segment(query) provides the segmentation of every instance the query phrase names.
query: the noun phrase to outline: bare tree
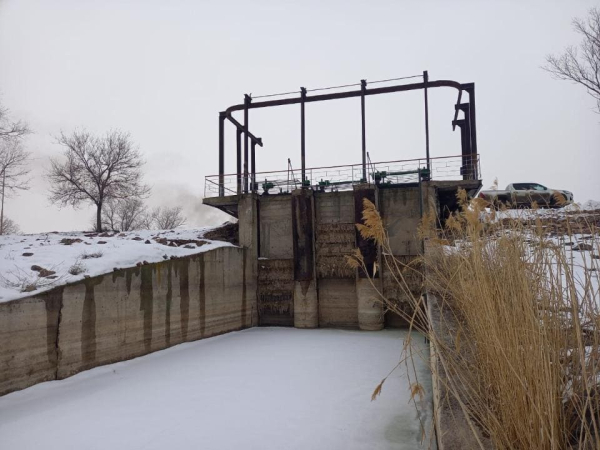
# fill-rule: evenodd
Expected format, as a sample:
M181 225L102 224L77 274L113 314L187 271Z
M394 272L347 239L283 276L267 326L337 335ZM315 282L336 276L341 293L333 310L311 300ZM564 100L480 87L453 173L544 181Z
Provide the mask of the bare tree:
M19 139L30 133L28 126L25 122L21 121L11 121L9 117L9 110L5 108L0 105L0 140L4 141L14 139Z
M143 200L139 198L129 198L125 199L114 199L107 202L102 212L102 216L103 228L115 231L129 231L142 228L145 222L146 218L145 206Z
M60 205L77 207L82 203L90 202L96 206L96 231L102 231L102 209L107 201L131 198L142 198L149 193L149 187L142 182L142 169L144 162L138 149L132 142L129 134L118 130L109 132L101 137L96 137L86 131L76 131L69 135L62 133L57 142L65 147L62 159L51 158L49 171L47 175L51 185L49 200Z
M30 159L30 154L24 150L18 137L0 139L0 204L0 234L4 234L4 208L5 198L19 191L29 189L29 180L27 176L30 170L28 166Z
M157 229L162 230L172 229L185 224L186 220L182 213L182 207L178 206L173 206L175 207L157 208L153 211L152 216L153 222Z
M2 217L1 227L0 235L18 234L20 233L20 229L19 227L14 221L7 217Z
M590 95L596 100L598 113L600 113L600 8L591 8L587 19L574 18L573 23L574 30L583 37L579 47L580 53L575 46L568 47L563 54L558 56L550 55L546 58L547 64L543 68L559 79L572 81L585 87Z

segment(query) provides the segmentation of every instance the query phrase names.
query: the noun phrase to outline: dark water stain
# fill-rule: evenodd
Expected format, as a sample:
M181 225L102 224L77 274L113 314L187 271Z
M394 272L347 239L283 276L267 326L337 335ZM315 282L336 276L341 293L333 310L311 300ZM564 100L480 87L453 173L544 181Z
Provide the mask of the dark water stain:
M180 299L181 334L183 342L187 341L189 318L189 259L185 258L177 260L176 266L179 273Z
M247 302L246 297L247 293L246 280L246 259L248 255L248 252L246 248L243 248L243 252L242 263L243 267L242 274L242 291L241 314L241 327L244 328L246 327L246 317L247 313L246 310Z
M144 347L146 352L151 352L152 336L153 303L153 271L152 266L148 265L141 266L140 304L140 310L144 312Z
M48 292L43 299L45 303L46 315L46 326L47 354L48 362L52 365L57 364L59 357L59 334L60 328L61 312L63 301L63 287L58 287Z
M81 357L84 367L90 367L95 363L97 346L96 337L96 313L95 290L95 286L102 282L103 277L95 277L84 280L85 288L85 294L82 313L81 330L82 341L81 344Z
M125 271L126 278L126 282L127 294L130 295L132 282L132 277L134 273L137 276L139 276L139 269L137 268L135 269L130 269Z
M113 285L117 280L119 278L123 278L125 275L125 271L121 269L119 270L114 270L112 274L112 279Z
M312 280L301 280L300 283L302 293L303 297L306 297L308 290L312 282Z
M166 303L165 326L165 334L166 346L170 347L171 330L170 326L171 316L172 292L172 264L169 262L167 266L168 270L167 275L167 284Z
M200 254L198 263L200 275L199 280L199 320L200 336L203 337L205 336L206 328L206 290L205 267L204 254Z

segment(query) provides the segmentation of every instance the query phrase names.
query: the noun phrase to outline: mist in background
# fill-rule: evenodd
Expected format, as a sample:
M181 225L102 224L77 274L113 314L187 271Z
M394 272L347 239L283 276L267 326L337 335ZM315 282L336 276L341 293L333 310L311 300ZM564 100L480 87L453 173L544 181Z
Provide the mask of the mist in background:
M431 80L444 79L476 83L478 145L485 188L498 178L500 187L515 181L533 181L574 192L577 201L600 200L600 115L593 113L595 102L581 87L555 80L541 68L547 55L579 43L579 37L571 28L572 17L584 17L594 1L483 2L335 1L242 1L220 2L182 1L54 1L0 0L0 99L13 118L26 120L34 132L25 142L33 157L31 190L7 200L5 214L17 222L24 232L89 229L94 210L51 206L46 197L48 186L43 176L49 157L62 151L53 138L62 130L68 133L81 126L97 134L116 128L130 132L146 158L145 181L153 187L149 207L182 205L190 226L215 225L228 219L227 215L202 204L205 176L218 173L218 112L243 100L244 92L256 95L327 86L419 74L428 69ZM422 91L367 97L367 148L373 162L424 157L425 140ZM307 105L307 167L348 164L361 161L360 104L359 98ZM250 111L251 131L264 139L265 146L257 150L257 170L284 170L290 157L294 167L300 167L299 105ZM451 130L456 92L450 89L431 89L430 94L431 156L460 154L460 134ZM235 129L228 126L226 138L226 173L235 172Z

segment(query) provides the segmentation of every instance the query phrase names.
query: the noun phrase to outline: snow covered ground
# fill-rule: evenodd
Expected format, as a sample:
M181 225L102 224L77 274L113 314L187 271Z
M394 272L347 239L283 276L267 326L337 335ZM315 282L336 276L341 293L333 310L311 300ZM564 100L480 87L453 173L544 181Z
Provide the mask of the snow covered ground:
M26 296L46 290L58 285L80 280L86 276L94 276L111 272L116 268L132 267L145 261L150 263L164 260L174 256L178 257L206 251L219 247L232 245L226 242L206 240L202 238L203 234L213 228L198 228L194 229L177 229L169 231L143 230L121 233L108 233L74 232L0 236L0 302L6 301ZM55 273L45 276L39 276L50 273L32 269L33 265ZM75 275L68 271L77 272L76 266L82 271Z
M409 403L410 393L404 366L400 366L385 383L379 398L371 403L372 390L399 360L406 331L396 330L369 332L318 329L308 330L285 328L253 328L175 347L132 360L92 369L64 380L48 382L0 397L0 446L1 450L54 449L207 449L328 449L418 449L421 434L416 408ZM431 428L431 381L426 365L417 358L416 369L427 395L419 402L427 431ZM413 342L426 354L426 346L421 338L413 334Z
M532 242L537 242L536 220L540 220L540 225L544 231L543 240L556 246L560 253L569 264L569 276L573 276L580 299L586 298L600 307L600 201L589 201L582 204L574 203L558 209L509 209L497 211L486 209L481 215L481 220L490 222L509 221L517 221L524 224L524 231ZM554 252L549 249L547 254L550 259L555 260L556 256ZM455 251L452 247L448 251ZM567 285L564 273L565 285Z

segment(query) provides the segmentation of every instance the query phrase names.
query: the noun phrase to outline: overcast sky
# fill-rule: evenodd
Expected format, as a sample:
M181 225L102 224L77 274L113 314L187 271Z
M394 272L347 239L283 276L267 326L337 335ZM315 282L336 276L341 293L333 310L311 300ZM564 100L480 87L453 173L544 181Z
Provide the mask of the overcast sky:
M500 186L519 181L536 181L549 186L573 191L577 200L600 199L600 115L594 113L594 100L580 87L553 79L542 68L545 56L580 42L571 25L572 17L583 16L598 1L364 1L174 1L0 0L0 99L14 118L27 120L34 132L25 143L33 155L31 190L6 202L6 213L26 232L89 229L93 210L59 208L48 203L44 173L49 157L61 151L53 136L82 126L98 134L114 128L129 131L146 158L145 179L152 187L151 205L184 205L191 225L217 224L228 216L201 205L205 175L218 173L218 112L243 100L243 93L262 94L350 83L418 74L427 69L431 79L449 79L476 84L478 144L485 187L498 178ZM424 155L422 91L367 98L367 147L373 161L415 158ZM358 99L307 105L307 166L360 163L360 104ZM298 105L251 112L251 129L266 142L257 157L258 170L286 169L288 156L296 168L300 166ZM430 94L431 156L460 154L460 135L450 130L456 91L437 89ZM227 171L234 171L233 127L227 133L228 152Z

